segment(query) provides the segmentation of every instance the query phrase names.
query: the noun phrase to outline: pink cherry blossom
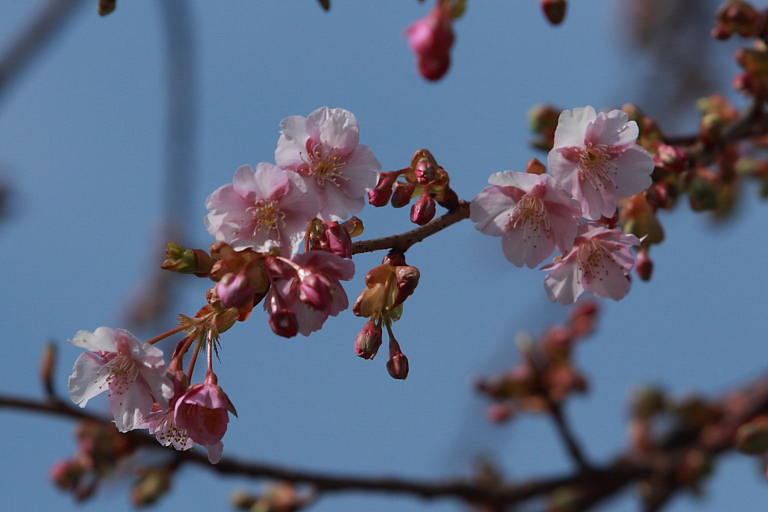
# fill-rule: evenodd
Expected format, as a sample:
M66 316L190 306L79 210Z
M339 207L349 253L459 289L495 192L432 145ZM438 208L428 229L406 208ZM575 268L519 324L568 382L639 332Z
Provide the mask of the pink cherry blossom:
M519 267L526 266L533 268L548 258L556 247L562 251L571 249L578 227L578 218L581 213L579 205L564 192L553 178L545 174L539 175L510 171L495 173L488 179L492 186L487 187L474 198L470 206L471 218L477 224L476 228L486 234L502 237L502 248L509 261Z
M545 280L545 286L550 300L566 304L573 304L581 293L585 291L599 297L605 297L618 301L625 296L630 286L628 275L634 264L635 258L630 247L640 245L640 240L634 235L625 234L618 228L611 229L592 223L581 225L572 248L557 261L541 269L552 271Z
M354 275L355 265L351 260L342 258L333 253L320 250L312 250L307 253L297 255L292 258L293 266L289 265L285 272L279 276L265 298L264 307L267 311L278 310L281 304L294 313L298 322L298 332L306 336L320 329L329 316L335 316L349 306L348 298L339 280L351 280Z
M116 426L122 433L138 427L144 418L151 412L155 401L162 407L167 407L169 398L174 394L171 382L166 376L166 367L162 351L156 347L141 342L127 331L120 329L114 330L107 327L98 327L95 332L79 331L71 342L74 345L91 351L79 356L74 365L73 373L69 379L69 388L72 401L84 408L90 399L109 389L109 397Z
M223 448L221 440L226 432L229 420L228 411L235 411L228 397L221 387L217 384L215 376L210 372L202 384L193 385L177 400L175 405L173 419L178 428L185 430L191 439L205 447L208 453L209 461L214 464L219 462Z
M137 428L147 428L150 434L155 436L158 442L163 446L173 446L174 449L182 451L191 449L195 444L185 429L178 426L175 420L175 405L178 400L186 391L188 384L188 379L183 372L178 372L173 380L174 395L170 400L169 407L164 409L156 403L152 411L142 422Z
M279 247L286 255L292 255L298 250L306 232L308 221L314 218L317 212L317 203L314 195L308 193L304 182L297 174L268 163L258 163L255 171L249 166L242 166L235 173L233 183L222 186L209 196L206 203L209 213L205 219L206 228L217 240L226 242L236 249L250 248L259 251L267 251Z
M368 191L376 186L381 165L371 150L366 146L359 143L359 129L357 120L351 112L340 108L331 109L323 106L306 117L294 116L284 119L281 123L282 131L275 154L276 163L281 167L295 171L302 177L310 193L317 197L319 204L317 215L324 220L344 220L351 214L359 212L364 206Z
M601 216L612 217L616 211L618 199L640 193L651 185L651 174L654 169L653 157L643 148L636 144L638 129L636 122L628 120L627 114L620 110L614 110L607 113L596 113L592 106L561 112L555 134L554 145L547 158L552 174L567 191L581 204L583 215L589 219L598 220Z

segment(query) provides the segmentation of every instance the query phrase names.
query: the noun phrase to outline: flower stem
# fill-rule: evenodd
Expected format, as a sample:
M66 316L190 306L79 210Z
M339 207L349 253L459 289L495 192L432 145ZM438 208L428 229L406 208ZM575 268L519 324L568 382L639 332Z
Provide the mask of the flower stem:
M168 337L185 330L187 326L179 326L153 338L146 342L148 344L154 344Z

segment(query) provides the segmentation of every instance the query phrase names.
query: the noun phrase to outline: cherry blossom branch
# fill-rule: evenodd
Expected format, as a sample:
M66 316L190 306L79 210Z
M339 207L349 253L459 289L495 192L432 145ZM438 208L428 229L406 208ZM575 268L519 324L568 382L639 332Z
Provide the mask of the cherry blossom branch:
M375 239L354 242L352 252L356 254L388 249L400 252L405 252L413 245L462 220L469 218L470 210L470 203L460 199L457 206L438 218L436 218L425 225L403 233Z
M22 71L27 67L46 45L50 43L74 12L75 8L83 4L83 0L50 0L40 11L36 16L21 32L15 41L10 44L8 48L0 58L0 94L5 93L10 83L19 76Z
M692 453L706 453L713 457L733 449L736 430L746 422L768 411L768 376L711 404L723 412L716 421L690 431L690 427L679 427L656 441L657 449L643 453L631 448L608 463L594 467L586 466L567 474L551 477L542 477L519 483L486 483L467 479L425 480L349 475L332 475L327 473L291 469L275 465L224 457L217 465L211 465L205 455L194 451L178 452L170 451L176 464L191 463L220 474L249 476L258 479L271 479L311 486L316 493L363 491L376 493L403 494L426 499L457 499L470 503L497 507L519 503L562 489L569 489L574 495L568 510L579 511L590 510L633 484L644 480L661 483L656 493L647 498L643 510L650 512L661 510L678 493L689 487L675 476ZM109 421L56 399L39 401L0 395L0 407L67 417L77 420L91 420L109 424ZM140 431L132 431L124 434L139 445L161 449L152 437Z
M249 476L254 478L279 480L312 486L317 492L342 492L363 491L393 494L405 494L427 499L447 498L460 499L470 503L505 504L517 503L546 494L563 487L583 485L594 478L600 480L614 478L631 481L649 474L649 469L631 465L620 459L602 468L589 472L581 471L560 476L536 479L524 483L493 485L478 483L465 479L450 479L442 481L433 481L387 477L368 477L352 475L330 475L326 473L290 469L275 465L241 460L224 456L218 464L212 466L204 454L194 451L177 452L165 450L175 457L179 463L192 463L219 474ZM0 407L66 417L77 420L88 420L111 424L110 421L58 400L38 401L4 395L0 395ZM124 434L137 444L161 449L155 439L141 431L131 431Z
M764 109L764 102L760 99L755 99L739 118L727 125L718 139L715 143L706 143L700 140L698 135L675 137L665 137L665 142L672 145L688 146L686 153L689 158L706 162L711 161L717 153L725 144L760 135L768 134L768 117Z

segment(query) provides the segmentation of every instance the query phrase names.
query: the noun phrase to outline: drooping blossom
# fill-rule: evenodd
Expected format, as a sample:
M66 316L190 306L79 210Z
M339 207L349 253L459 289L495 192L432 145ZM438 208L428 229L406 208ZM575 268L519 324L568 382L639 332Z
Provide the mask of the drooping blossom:
M264 308L268 311L279 310L281 305L294 313L298 324L298 332L306 336L320 329L329 316L335 316L349 306L348 298L340 282L342 280L351 280L354 275L355 266L353 261L342 258L333 253L320 250L312 250L306 253L295 255L291 260L298 268L289 267L282 276L276 278L273 286L265 297Z
M147 428L150 434L155 436L158 442L163 446L173 446L174 449L182 451L191 449L195 444L185 429L177 425L175 419L175 405L179 398L184 395L187 389L189 381L184 372L178 372L173 380L174 396L170 399L168 408L162 408L156 403L152 411L143 421L139 428Z
M107 327L98 327L95 332L79 331L70 343L90 351L79 356L74 365L73 372L69 379L69 388L72 401L84 408L90 399L107 390L116 426L122 433L138 427L144 418L150 413L155 402L159 403L161 407L168 407L168 400L174 394L171 382L166 376L166 367L162 352L159 348L141 342L129 332L121 329L114 330Z
M307 223L317 214L317 203L314 195L308 193L306 184L297 174L268 163L259 163L255 170L248 166L241 166L235 173L233 183L222 186L209 196L205 204L209 211L205 219L206 228L217 240L226 242L238 250L248 248L258 251L268 251L274 248L280 248L284 254L292 255L299 249L307 228Z
M192 440L206 448L210 463L219 463L223 448L222 439L226 432L229 420L228 411L234 412L234 408L225 392L217 383L215 375L209 373L203 384L197 384L190 387L176 402L174 410L174 421L177 427L185 430Z
M443 77L448 70L451 62L450 52L455 38L452 25L453 19L450 2L439 2L427 17L417 20L405 30L409 45L416 56L420 74L428 80L435 81Z
M568 251L572 246L579 224L577 217L581 214L579 205L565 193L551 176L544 174L539 175L510 171L494 173L489 179L490 186L481 191L473 200L470 207L471 219L477 223L477 229L488 235L502 237L502 248L509 261L519 267L526 265L532 269L549 257L556 247L562 251Z
M559 182L581 205L584 217L597 221L601 216L612 217L616 211L618 199L640 193L651 185L651 174L654 169L653 157L643 148L636 144L639 126L633 121L629 121L626 113L620 110L613 110L607 113L597 113L592 106L561 112L555 134L553 149L549 152L548 161L552 174Z
M593 223L581 224L572 248L557 261L541 269L552 271L545 280L545 287L550 300L556 300L565 305L574 303L581 293L585 291L599 297L604 297L619 300L625 296L629 289L630 284L628 276L633 267L635 260L631 247L640 245L640 241L636 236L623 233L619 228L610 229Z
M349 111L339 108L322 107L306 117L294 116L284 119L281 123L281 134L275 154L276 163L283 168L293 170L304 180L311 195L317 197L319 204L316 214L323 220L342 220L363 209L369 190L376 186L381 165L371 150L365 145L359 144L359 129L356 117Z

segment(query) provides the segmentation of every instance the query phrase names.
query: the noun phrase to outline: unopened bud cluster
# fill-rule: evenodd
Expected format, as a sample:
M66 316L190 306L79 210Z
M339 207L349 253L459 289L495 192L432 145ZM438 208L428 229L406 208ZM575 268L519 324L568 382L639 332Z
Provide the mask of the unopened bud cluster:
M356 339L355 350L358 356L365 359L373 359L382 345L383 329L387 329L389 336L389 350L390 358L387 364L388 371L393 378L406 379L409 370L408 362L392 332L392 323L400 319L405 301L415 290L421 277L417 268L407 264L403 253L393 253L386 255L382 264L368 272L366 276L366 288L357 299L353 307L353 312L358 316L370 318Z
M487 412L489 419L495 422L507 421L520 412L550 412L553 406L562 402L573 393L581 393L587 390L587 379L573 366L573 354L576 343L593 331L598 311L596 303L589 301L581 301L572 309L568 321L563 325L551 327L536 342L528 334L522 334L518 340L523 360L507 372L496 376L480 379L475 384L477 389L493 401Z
M415 154L409 167L401 170L381 173L377 185L368 194L369 203L378 207L385 206L389 201L394 208L401 208L409 204L413 198L417 199L412 206L410 214L411 221L419 225L424 225L435 217L437 203L450 210L458 206L458 196L450 187L450 179L447 172L439 165L429 150L421 149Z

